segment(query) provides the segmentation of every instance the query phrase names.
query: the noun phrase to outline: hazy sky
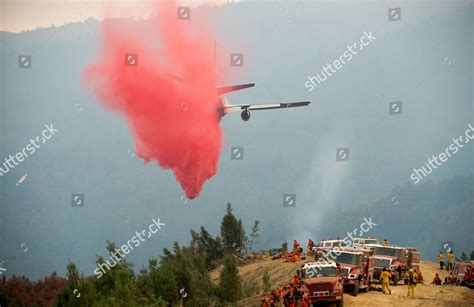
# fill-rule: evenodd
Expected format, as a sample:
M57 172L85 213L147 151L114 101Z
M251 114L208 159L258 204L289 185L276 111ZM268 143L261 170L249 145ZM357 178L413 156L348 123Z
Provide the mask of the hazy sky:
M148 16L150 3L163 0L122 0L118 1L110 0L96 0L92 1L86 0L79 1L73 0L0 0L1 6L0 31L19 32L26 30L31 30L40 27L48 27L52 25L57 26L72 22L76 22L84 20L88 18L94 18L100 20L104 18L104 8L111 6L111 16L115 16L139 18L144 18ZM205 3L208 4L220 4L230 2L229 0L183 0L177 2L181 5L188 5L193 6Z

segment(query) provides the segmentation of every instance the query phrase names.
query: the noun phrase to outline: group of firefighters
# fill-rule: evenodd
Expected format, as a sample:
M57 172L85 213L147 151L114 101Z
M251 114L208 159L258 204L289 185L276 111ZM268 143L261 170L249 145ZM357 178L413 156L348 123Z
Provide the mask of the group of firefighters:
M302 258L304 250L302 248L297 240L293 240L293 248L291 252L286 252L281 255L281 257L284 261L285 262L297 262L305 258ZM312 253L312 249L314 245L314 242L310 239L309 238L307 249L307 253L308 257Z
M307 307L311 306L311 302L308 296L308 293L301 291L302 280L296 275L291 278L290 282L285 284L277 290L273 290L268 297L266 296L261 297L260 301L262 307L276 306L278 304L283 304L283 306L292 307L300 306L303 307ZM294 262L298 262L303 254L303 249L298 241L294 239L293 244L293 248L291 252L286 254L283 261ZM315 243L309 238L307 248L307 255L311 255Z
M311 306L311 302L308 296L308 293L301 291L302 282L300 278L296 275L291 278L290 282L285 284L277 290L272 290L269 296L265 296L261 297L260 301L262 307L267 307L281 305L288 307L297 307L295 306L307 307Z
M454 254L452 250L450 250L447 254L447 261L446 270L448 271L453 270L454 266L455 255ZM445 263L444 262L445 257L443 252L441 249L439 252L438 258L440 266L440 270L443 270L444 268Z
M301 307L307 307L311 306L311 302L306 292L302 292L301 289L302 282L300 278L295 275L288 284L285 284L277 290L273 290L269 296L264 296L260 299L262 307L276 306L276 304L283 304L283 306L292 307L297 307L299 301ZM407 297L415 298L415 287L420 280L421 276L418 276L416 270L410 268L405 274L405 282L407 285ZM386 268L383 268L380 278L383 293L391 294L390 283L392 276ZM303 250L297 240L293 240L293 250L285 260L293 262L299 261ZM453 267L454 255L452 251L450 251L447 256L448 260L447 270L448 269ZM312 250L315 245L313 241L309 239L307 247L307 255L312 254ZM440 269L443 269L444 261L444 255L441 250L439 255L440 265ZM388 246L388 240L384 238L382 245L384 246Z
M410 268L405 274L405 280L407 284L407 297L411 297L414 298L415 296L415 287L418 282L419 279L416 272L413 268ZM390 283L391 275L389 271L385 268L383 268L383 270L381 274L380 275L380 281L382 286L382 290L385 295L388 291L388 294L391 294L391 290L389 285Z

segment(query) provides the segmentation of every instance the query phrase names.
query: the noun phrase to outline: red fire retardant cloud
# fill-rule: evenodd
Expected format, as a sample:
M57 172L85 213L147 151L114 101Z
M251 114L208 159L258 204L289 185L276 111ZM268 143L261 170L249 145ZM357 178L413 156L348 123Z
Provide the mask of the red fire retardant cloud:
M196 18L189 20L178 19L176 5L170 1L161 1L154 4L157 16L150 21L141 21L107 20L102 23L100 52L95 61L84 70L85 83L93 88L97 97L106 108L121 113L125 118L134 137L137 155L147 163L155 159L163 169L171 169L189 199L197 197L200 193L204 182L216 173L223 136L219 123L221 117L217 111L220 103L216 89L216 77L214 65L214 33Z

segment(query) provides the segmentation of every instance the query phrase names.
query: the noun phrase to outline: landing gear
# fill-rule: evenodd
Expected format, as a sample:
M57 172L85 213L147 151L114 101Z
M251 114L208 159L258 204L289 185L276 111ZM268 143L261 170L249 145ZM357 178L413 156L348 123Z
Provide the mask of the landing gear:
M246 110L243 110L241 114L241 118L243 121L247 121L249 120L251 115L250 112L251 111L249 111L245 109Z

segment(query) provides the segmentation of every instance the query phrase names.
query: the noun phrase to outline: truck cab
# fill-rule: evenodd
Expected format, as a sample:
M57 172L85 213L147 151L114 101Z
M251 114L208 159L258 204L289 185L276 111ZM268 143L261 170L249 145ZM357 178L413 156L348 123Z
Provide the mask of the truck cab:
M300 274L302 281L302 292L306 292L312 304L323 302L328 303L334 303L339 307L343 307L343 280L340 267L335 261L317 261L313 262L307 262L301 267Z
M344 289L349 290L355 297L360 290L368 291L373 278L375 260L370 250L362 250L350 249L348 248L335 254L334 260L341 266L341 274L343 278L343 283Z
M325 254L337 247L337 248L341 248L347 246L344 242L345 241L339 239L333 240L325 239L327 240L321 240L317 245L313 247L313 251L317 258L319 251L319 254Z
M382 271L384 267L389 271L392 276L391 280L394 286L397 286L400 279L404 277L404 275L408 268L408 250L405 248L397 246L369 245L374 252L375 262L374 279L378 280Z
M380 244L376 238L368 237L362 237L360 238L354 238L352 246L355 248L362 248L372 244L373 245L378 245Z

